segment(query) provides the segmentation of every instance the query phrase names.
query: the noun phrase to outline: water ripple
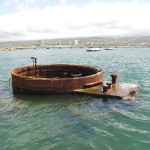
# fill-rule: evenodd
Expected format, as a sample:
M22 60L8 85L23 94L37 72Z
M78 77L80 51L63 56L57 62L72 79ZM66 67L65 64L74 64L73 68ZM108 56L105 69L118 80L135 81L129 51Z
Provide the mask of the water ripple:
M51 49L47 50L43 49L37 50L26 50L20 51L0 52L1 67L0 78L0 146L2 150L9 149L23 149L30 150L39 149L43 150L50 149L72 150L81 149L91 149L96 150L100 149L107 150L118 150L122 149L122 145L125 145L124 149L140 149L149 150L149 141L150 133L149 129L150 123L150 85L149 87L150 79L150 69L149 67L150 53L149 49L132 49L134 48L123 49L119 48L113 51L100 51L100 53L87 53L85 49ZM26 94L20 95L14 95L9 84L10 72L14 67L27 65L31 65L30 58L32 56L38 57L38 64L57 63L68 63L89 65L98 68L102 68L106 80L110 80L110 74L114 72L118 74L118 82L131 82L140 85L139 93L133 101L110 99L106 101L102 101L102 99L87 96L73 95L37 95L39 96Z

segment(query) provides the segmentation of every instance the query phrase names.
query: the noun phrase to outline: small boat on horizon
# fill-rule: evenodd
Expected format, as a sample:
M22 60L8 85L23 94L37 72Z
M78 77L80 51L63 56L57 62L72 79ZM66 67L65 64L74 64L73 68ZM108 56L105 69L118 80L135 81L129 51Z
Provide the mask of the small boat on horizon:
M112 47L107 47L109 48L105 48L105 50L114 50L114 48Z
M86 50L88 52L93 52L100 51L100 48L91 48Z

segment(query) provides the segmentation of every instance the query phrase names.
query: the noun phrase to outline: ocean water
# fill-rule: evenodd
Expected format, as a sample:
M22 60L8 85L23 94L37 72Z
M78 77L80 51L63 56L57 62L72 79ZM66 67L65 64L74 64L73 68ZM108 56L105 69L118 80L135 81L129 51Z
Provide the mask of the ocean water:
M118 48L112 51L102 50L98 52L86 52L86 49L82 48L77 49L73 48L73 49L67 48L69 49L45 49L9 51L0 51L0 150L81 150L121 150L150 150L150 64L150 48ZM30 58L33 56L38 58L38 64L62 63L73 64L87 65L98 68L102 68L102 70L106 80L110 80L111 73L117 73L118 77L117 81L120 82L134 83L140 86L139 92L134 100L127 100L107 99L107 101L89 96L57 94L43 95L18 94L14 95L12 92L11 83L11 75L10 73L13 68L20 66L33 65Z

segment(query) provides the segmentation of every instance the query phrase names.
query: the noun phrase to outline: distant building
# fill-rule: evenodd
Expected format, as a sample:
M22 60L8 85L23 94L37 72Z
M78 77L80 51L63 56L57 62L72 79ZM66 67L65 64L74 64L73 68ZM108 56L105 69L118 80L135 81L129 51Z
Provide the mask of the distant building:
M74 44L76 46L79 44L77 39L76 41L75 39Z
M45 40L43 38L39 43L39 47L44 47L45 45Z
M72 47L73 46L72 41L69 41L69 45L67 46Z

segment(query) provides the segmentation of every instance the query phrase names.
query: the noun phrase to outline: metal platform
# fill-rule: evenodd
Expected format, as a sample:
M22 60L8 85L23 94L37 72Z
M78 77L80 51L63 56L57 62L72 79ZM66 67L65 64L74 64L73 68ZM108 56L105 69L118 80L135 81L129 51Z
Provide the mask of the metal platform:
M135 96L139 88L139 86L135 84L127 83L120 83L112 84L111 88L110 89L109 88L107 92L103 92L103 85L107 82L103 82L102 84L92 87L84 89L80 89L72 91L73 94L83 94L92 96L96 97L105 98L109 98L126 99L133 99Z

